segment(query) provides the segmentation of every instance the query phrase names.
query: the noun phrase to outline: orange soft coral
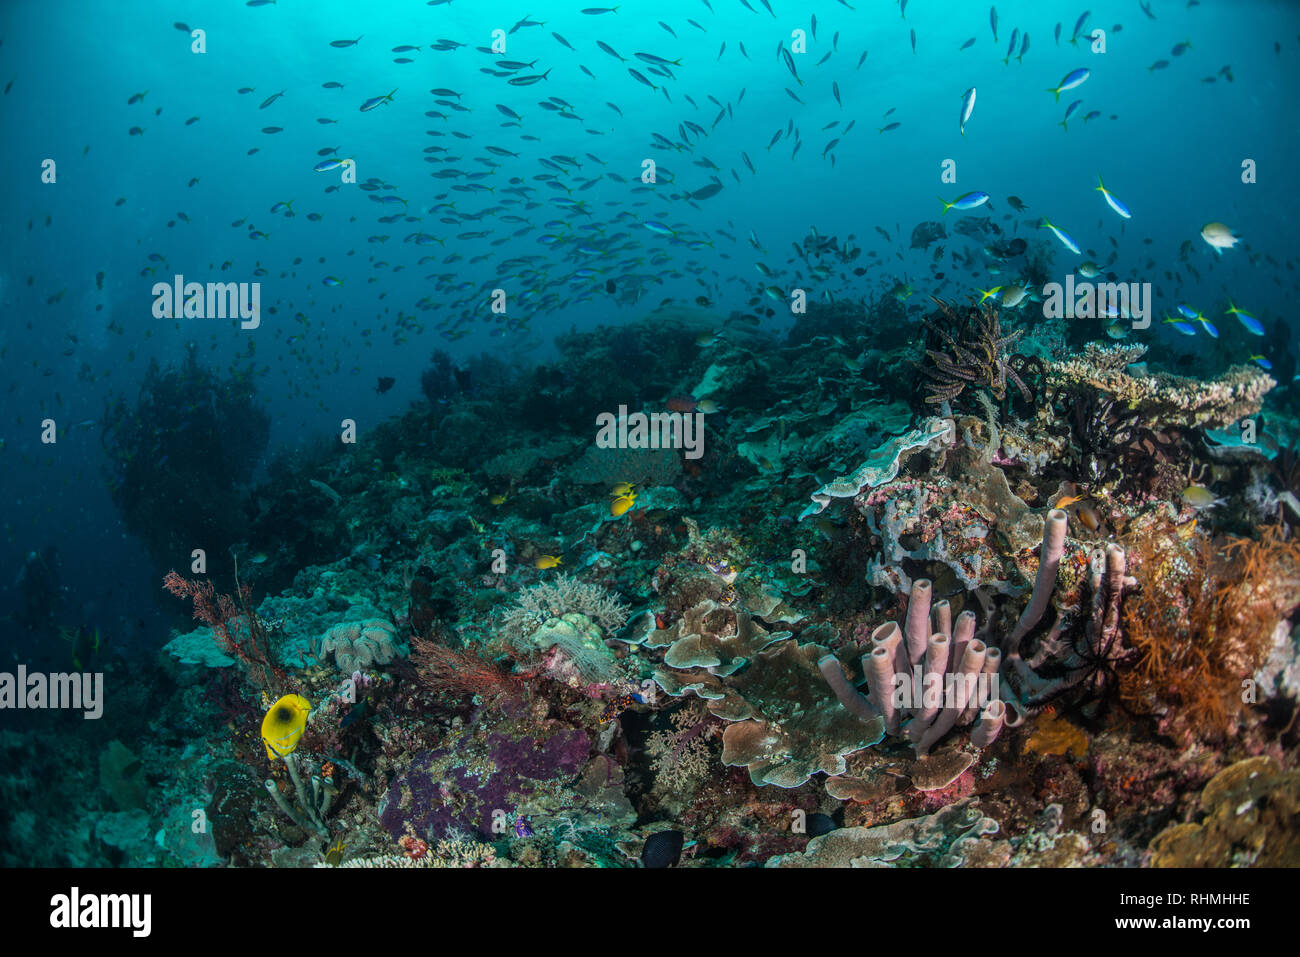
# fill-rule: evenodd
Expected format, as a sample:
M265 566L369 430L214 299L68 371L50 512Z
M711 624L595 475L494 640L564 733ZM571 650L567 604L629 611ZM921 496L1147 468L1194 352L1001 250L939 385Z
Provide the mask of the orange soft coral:
M1300 599L1300 541L1284 539L1279 527L1263 527L1259 539L1236 538L1213 540L1173 521L1168 514L1154 514L1134 523L1127 546L1141 591L1124 605L1125 636L1140 655L1122 685L1123 700L1131 710L1159 714L1163 731L1216 740L1232 733L1245 705L1243 689L1269 655L1275 630Z

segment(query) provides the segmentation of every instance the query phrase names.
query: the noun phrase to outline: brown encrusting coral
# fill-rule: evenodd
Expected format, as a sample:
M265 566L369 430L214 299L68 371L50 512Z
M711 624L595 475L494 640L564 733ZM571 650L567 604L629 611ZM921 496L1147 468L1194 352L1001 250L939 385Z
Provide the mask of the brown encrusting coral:
M1237 867L1300 868L1300 770L1284 770L1274 758L1258 757L1242 760L1225 769L1207 783L1201 794L1195 820L1177 824L1160 833L1151 843L1152 864L1157 867Z

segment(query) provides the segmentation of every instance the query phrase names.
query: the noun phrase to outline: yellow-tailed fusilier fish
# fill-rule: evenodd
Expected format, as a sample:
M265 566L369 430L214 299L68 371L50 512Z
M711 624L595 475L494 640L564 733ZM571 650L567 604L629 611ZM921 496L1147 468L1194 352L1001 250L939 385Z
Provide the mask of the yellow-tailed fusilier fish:
M1098 175L1099 185L1094 189L1102 192L1104 198L1107 203L1117 214L1126 219L1131 219L1131 213L1125 204L1112 195L1105 187L1100 175Z
M1047 92L1053 92L1058 102L1061 92L1076 88L1086 81L1090 75L1090 70L1086 68L1078 68L1067 74L1055 88L1048 88Z
M966 193L950 203L939 196L939 200L943 206L943 214L946 214L949 209L956 208L963 211L976 208L986 203L990 198L988 193L979 190Z
M1062 244L1071 251L1076 254L1080 254L1081 250L1069 235L1045 218L1039 227L1050 229Z
M964 129L966 124L972 115L976 100L976 87L971 87L962 96L962 104L959 125L959 129L960 135L964 136Z

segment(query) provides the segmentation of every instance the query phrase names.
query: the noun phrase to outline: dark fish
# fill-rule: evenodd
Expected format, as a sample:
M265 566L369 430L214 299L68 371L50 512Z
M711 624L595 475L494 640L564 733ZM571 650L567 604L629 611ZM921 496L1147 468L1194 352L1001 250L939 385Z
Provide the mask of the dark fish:
M935 221L919 223L913 230L910 241L910 248L927 248L935 241L946 238L946 230L942 223Z
M679 862L684 845L684 835L678 830L667 830L655 833L644 842L641 858L643 866L647 868L665 868L674 866Z
M1090 15L1090 11L1085 11L1077 20L1072 33L1071 42L1072 45L1077 45L1077 41Z
M597 46L606 53L623 62L625 62L625 58L620 55L610 46L602 41L597 41Z
M690 194L690 198L694 200L704 200L716 195L723 189L720 183L714 182Z
M780 47L780 56L784 61L790 73L796 80L799 85L802 85L802 81L799 77L792 57L789 51L782 44Z
M396 90L389 93L391 94L368 98L358 109L363 112L371 111L386 102L390 103Z
M376 391L379 395L387 392L392 388L396 381L394 377L383 376L378 378Z
M628 71L631 76L639 82L649 87L653 90L659 89L649 81L643 74L632 68L628 68Z
M285 91L283 90L278 93L273 95L265 100L259 107L259 109L264 109L268 107L279 98L284 95Z
M187 33L191 33L191 28L186 24L182 22L176 22L173 24L176 29Z
M354 40L338 40L330 42L330 46L337 48L346 48L357 44L363 35Z
M976 41L976 37L972 37L965 41L960 48L959 52L967 49L974 45Z
M817 837L838 829L838 825L832 816L821 812L815 812L808 815L805 822L806 832L810 838Z

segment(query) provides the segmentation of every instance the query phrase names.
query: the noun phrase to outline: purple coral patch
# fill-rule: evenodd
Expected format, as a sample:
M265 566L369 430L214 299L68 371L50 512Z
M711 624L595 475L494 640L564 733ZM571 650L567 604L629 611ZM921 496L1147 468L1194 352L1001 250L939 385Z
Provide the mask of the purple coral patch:
M540 740L528 735L518 738L495 732L482 741L459 747L459 758L450 749L436 749L416 754L408 768L394 779L382 804L381 822L396 840L405 834L408 823L418 837L432 841L444 839L457 830L468 832L489 840L499 836L492 833L493 810L501 809L513 822L517 805L537 788L539 782L575 776L588 759L591 744L585 731L566 728ZM483 760L466 760L466 751L485 752L490 756Z

